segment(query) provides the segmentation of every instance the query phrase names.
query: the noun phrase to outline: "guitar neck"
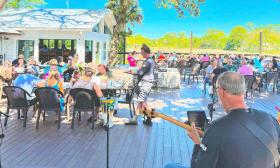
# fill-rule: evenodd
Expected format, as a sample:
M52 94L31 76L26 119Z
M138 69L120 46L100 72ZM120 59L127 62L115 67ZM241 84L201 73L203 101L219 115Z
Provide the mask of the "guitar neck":
M191 129L193 128L189 125L175 119L166 115L162 114L163 113L154 112L156 115L158 117L168 121L176 125L188 130L189 131L193 130ZM197 129L198 134L201 136L205 135L203 134L205 133L201 130Z

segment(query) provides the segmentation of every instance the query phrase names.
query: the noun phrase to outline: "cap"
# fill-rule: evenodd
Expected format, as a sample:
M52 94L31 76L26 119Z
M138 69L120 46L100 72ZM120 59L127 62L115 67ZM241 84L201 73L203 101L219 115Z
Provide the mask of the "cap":
M18 59L24 59L24 55L20 54L18 57Z

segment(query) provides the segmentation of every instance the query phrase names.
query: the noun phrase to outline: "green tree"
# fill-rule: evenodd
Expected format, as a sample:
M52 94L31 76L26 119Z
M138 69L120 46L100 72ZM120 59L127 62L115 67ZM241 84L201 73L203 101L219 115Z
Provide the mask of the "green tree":
M114 28L113 36L111 42L111 47L109 53L109 64L112 65L116 63L117 63L118 59L117 54L120 50L121 49L124 42L123 40L127 35L126 28L127 24L131 24L132 26L136 23L141 23L142 21L143 16L142 14L142 10L139 5L138 0L109 0L107 4L106 3L106 7L112 11L115 17L117 23L115 27Z
M158 5L159 7L168 8L174 8L176 9L179 16L179 17L183 17L188 13L193 16L199 16L200 12L200 5L206 1L204 0L158 0Z
M239 50L243 42L247 35L247 29L245 27L241 26L237 26L235 27L231 30L231 31L227 40L227 41L226 45L225 50Z
M1 0L0 5L0 9L1 11L4 7L7 8L32 8L36 6L38 6L46 3L45 2L44 0Z
M225 47L226 43L226 34L222 31L213 29L209 29L206 34L202 37L201 42L202 40L202 43L200 47L203 48L220 49Z

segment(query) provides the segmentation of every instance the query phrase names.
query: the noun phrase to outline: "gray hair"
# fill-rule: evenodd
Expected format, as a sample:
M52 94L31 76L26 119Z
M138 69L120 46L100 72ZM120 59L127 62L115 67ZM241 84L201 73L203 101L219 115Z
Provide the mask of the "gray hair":
M246 90L245 78L243 76L236 72L225 72L220 75L219 76L217 80L216 86L223 88L226 91L234 95L241 95L245 94Z

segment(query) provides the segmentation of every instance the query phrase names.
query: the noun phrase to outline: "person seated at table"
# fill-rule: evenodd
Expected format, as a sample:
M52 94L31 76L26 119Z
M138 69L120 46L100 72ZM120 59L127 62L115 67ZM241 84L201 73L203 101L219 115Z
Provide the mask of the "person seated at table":
M243 59L241 62L241 66L238 70L238 74L239 73L242 75L253 75L253 69L252 68L248 66L246 59Z
M210 58L208 54L204 54L202 58L200 58L200 62L209 62L210 60Z
M273 57L272 62L273 66L272 64L272 70L270 71L274 72L277 72L279 68L278 65L276 58L277 57Z
M60 74L57 69L56 67L56 69L52 68L53 67L57 65L56 59L53 60L56 60L52 62L53 65L51 67L51 69L49 75L47 79L37 84L38 87L51 87L58 90L62 93L64 94L64 85L63 81L60 76ZM60 100L60 112L63 112L64 110L64 98L61 97Z
M39 76L39 68L36 63L36 61L32 55L28 60L27 71L29 72L33 75L37 77Z
M99 64L97 67L98 72L95 77L93 77L92 81L95 82L100 88L100 84L103 83L107 83L113 76L112 77L112 72L109 70L107 66L103 64Z
M56 59L52 59L49 61L49 65L48 70L45 74L43 78L44 79L48 79L51 73L51 72L55 71L59 72L58 69L57 64L58 66L58 63ZM63 74L60 74L60 78L63 78L62 75Z
M13 69L12 69L13 71L13 75L15 79L18 75L19 74L26 73L26 64L24 60L24 56L23 55L19 55L18 62L17 64L13 65Z
M98 114L100 109L100 100L99 98L103 97L103 94L100 88L97 84L92 81L91 80L94 73L92 68L91 65L87 65L85 68L84 72L81 78L76 82L75 83L72 88L83 88L87 89L92 90L96 93L96 96L99 97L95 99L96 114ZM92 120L92 116L91 118L87 121L91 121ZM95 117L96 120L97 118L97 116L93 116Z
M213 71L216 67L217 65L217 61L214 59L212 59L210 63L205 70L204 84L211 84L211 80Z
M264 69L261 63L258 58L255 57L253 60L255 70L256 68L257 70L257 72L261 73L262 71L263 73Z
M62 56L58 56L57 58L58 66L58 70L60 74L64 74L63 73L66 69L67 68L67 64L63 61L63 57Z
M80 79L81 75L80 71L79 70L75 70L71 79L70 82L72 86Z
M213 89L213 93L216 89L216 81L220 74L222 74L222 73L227 71L227 69L222 66L222 62L221 62L217 60L215 60L215 65L217 66L213 69L211 82L212 82Z
M175 52L173 52L169 55L168 62L169 67L176 67L176 65L178 60L177 56Z
M63 76L65 80L66 81L70 81L73 74L76 69L77 71L77 67L75 66L75 62L72 60L75 59L71 56L68 57L68 62L66 70L63 72Z
M236 72L237 70L236 64L235 66L233 63L233 62L232 58L227 58L227 62L225 66L224 67L228 70L226 71Z
M19 60L22 59L23 59L24 64L26 64L26 61L24 59L24 55L22 54L20 54L17 59L13 60L12 62L12 66L18 66L19 64Z

